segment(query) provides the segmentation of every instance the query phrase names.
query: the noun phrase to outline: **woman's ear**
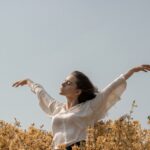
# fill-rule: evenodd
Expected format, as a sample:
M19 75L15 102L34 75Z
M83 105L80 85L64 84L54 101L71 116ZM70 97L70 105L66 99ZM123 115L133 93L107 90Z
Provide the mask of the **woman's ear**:
M76 93L78 94L76 95L80 95L82 91L81 89L77 89Z

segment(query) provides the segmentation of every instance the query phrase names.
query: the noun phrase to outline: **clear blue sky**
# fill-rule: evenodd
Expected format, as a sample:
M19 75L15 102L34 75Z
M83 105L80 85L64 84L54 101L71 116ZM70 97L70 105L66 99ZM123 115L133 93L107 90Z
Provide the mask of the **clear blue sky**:
M50 95L59 100L65 102L65 97L59 96L59 88L61 83L68 74L74 70L79 70L87 74L96 86L100 89L104 87L110 82L122 73L135 66L145 63L150 64L150 8L150 1L144 0L125 0L110 0L106 1L102 0L55 0L2 0L0 3L0 78L0 119L9 122L14 122L14 117L21 121L23 128L27 127L34 121L38 128L41 124L45 124L45 129L50 129L51 121L49 117L44 114L38 105L38 98L32 93L28 87L12 88L11 86L14 81L26 78L29 78L36 82L42 84ZM138 105L134 112L134 118L141 121L143 127L147 127L147 116L150 115L150 73L137 73L127 81L128 86L122 97L122 100L111 109L107 118L115 119L128 112L134 99Z

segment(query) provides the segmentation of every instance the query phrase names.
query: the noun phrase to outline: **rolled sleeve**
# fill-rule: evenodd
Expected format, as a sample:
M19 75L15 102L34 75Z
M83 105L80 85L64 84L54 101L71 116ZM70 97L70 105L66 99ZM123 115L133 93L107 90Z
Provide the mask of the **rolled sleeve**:
M102 90L103 100L104 110L107 111L118 101L121 99L121 96L125 90L127 85L126 81L122 73L120 76L111 83L105 88Z
M32 92L36 94L39 100L39 105L44 112L49 115L52 116L59 112L61 109L63 105L64 104L60 102L51 97L40 84L34 83L33 82L30 86Z
M92 107L95 112L95 116L96 120L100 119L104 117L105 117L106 114L109 109L117 102L121 99L122 98L120 98L122 94L125 90L127 85L126 81L122 73L121 75L112 82L109 84L103 89L102 90L96 97L92 102Z

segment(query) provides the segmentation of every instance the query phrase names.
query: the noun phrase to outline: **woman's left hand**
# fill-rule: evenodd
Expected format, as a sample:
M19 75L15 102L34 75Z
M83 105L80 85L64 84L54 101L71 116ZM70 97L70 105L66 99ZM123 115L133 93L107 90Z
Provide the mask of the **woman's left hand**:
M138 66L131 69L125 74L124 75L124 76L126 80L132 75L133 75L133 73L142 71L146 72L150 71L150 65L146 64L144 64L139 66Z
M147 65L145 64L137 67L135 67L131 70L134 72L144 71L145 72L150 71L150 65Z

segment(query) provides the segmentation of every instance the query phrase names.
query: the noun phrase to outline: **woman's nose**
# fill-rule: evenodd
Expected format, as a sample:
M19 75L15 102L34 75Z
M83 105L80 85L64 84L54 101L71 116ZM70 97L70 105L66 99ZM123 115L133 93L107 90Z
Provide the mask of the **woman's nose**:
M64 82L63 81L61 85L64 87L66 83Z

